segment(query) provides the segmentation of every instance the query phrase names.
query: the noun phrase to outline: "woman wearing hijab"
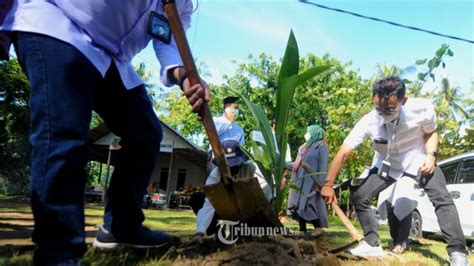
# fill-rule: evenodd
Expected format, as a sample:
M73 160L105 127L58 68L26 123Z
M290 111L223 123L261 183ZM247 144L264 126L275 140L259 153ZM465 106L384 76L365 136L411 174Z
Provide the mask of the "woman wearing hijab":
M300 234L306 234L306 225L309 221L316 228L311 235L316 237L322 234L323 228L328 226L326 205L319 192L319 186L325 183L328 160L328 149L324 140L325 136L324 130L318 125L309 125L305 137L306 142L299 148L297 157L293 165L292 175L291 180L301 191L290 189L288 200L288 210L299 220Z

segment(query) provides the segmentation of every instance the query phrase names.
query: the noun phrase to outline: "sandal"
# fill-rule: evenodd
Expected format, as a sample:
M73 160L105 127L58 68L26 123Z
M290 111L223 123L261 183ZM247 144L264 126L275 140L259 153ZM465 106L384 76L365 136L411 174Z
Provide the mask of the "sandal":
M311 234L312 237L319 237L322 233L323 235L324 230L320 227L316 227L318 228L315 228L313 232Z
M391 250L391 252L395 254L400 255L404 253L407 247L406 242L401 243L403 244L396 244Z

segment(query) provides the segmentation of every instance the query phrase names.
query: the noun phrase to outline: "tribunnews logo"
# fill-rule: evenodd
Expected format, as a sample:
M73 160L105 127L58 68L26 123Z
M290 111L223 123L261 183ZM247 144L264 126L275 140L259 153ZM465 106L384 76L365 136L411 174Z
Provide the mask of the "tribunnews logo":
M237 221L220 220L220 227L217 233L218 240L223 243L229 245L236 243L240 237L251 236L274 236L279 235L288 236L293 235L293 231L291 229L283 227L250 227L245 223L241 223Z

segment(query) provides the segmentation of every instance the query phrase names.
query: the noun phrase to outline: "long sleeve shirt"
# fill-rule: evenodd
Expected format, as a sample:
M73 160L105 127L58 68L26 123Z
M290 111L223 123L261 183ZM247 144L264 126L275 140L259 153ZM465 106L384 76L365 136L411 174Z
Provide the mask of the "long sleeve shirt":
M83 53L104 77L112 62L116 65L123 83L128 90L143 83L131 63L134 56L147 46L152 38L147 32L147 27L151 12L154 11L165 16L161 0L146 0L140 1L118 0L113 1L97 0L17 0L6 17L0 30L5 31L16 31L43 34L60 40L70 44ZM161 75L162 83L167 86L172 85L166 74L169 69L178 66L182 66L182 62L174 40L169 45L153 38L153 46L157 57L161 65ZM192 0L177 0L176 4L184 29L189 28L192 14Z

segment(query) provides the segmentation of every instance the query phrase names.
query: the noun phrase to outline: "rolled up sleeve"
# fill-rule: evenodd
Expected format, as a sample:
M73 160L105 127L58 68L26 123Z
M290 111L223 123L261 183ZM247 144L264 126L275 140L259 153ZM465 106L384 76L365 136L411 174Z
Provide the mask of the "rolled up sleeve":
M367 118L367 116L366 116L360 120L354 127L349 134L345 139L343 143L349 146L354 149L358 147L360 145L369 137L369 133L368 126L369 122Z
M423 118L421 124L422 128L425 133L430 133L434 132L437 128L436 115L435 110L433 104L429 103L426 107L425 112L422 113Z

